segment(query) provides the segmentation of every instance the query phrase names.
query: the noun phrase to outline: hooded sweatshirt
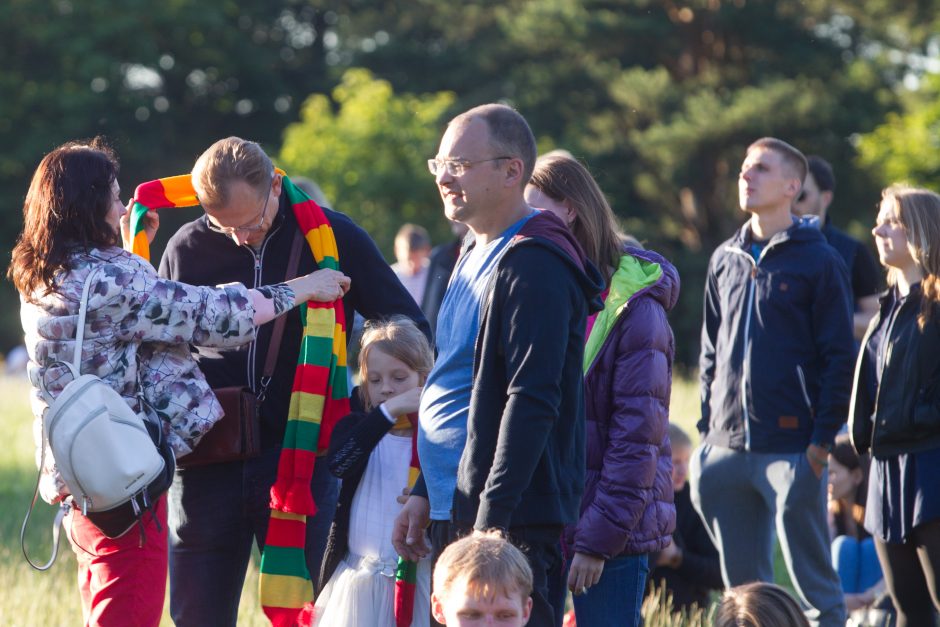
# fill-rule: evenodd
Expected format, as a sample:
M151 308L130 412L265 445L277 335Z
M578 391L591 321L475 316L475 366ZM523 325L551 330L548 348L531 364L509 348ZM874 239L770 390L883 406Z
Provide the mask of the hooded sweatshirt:
M562 525L577 520L585 473L585 437L582 365L586 316L601 308L602 277L560 219L548 212L539 212L510 241L491 278L481 305L481 321L474 352L473 379L466 443L459 465L452 520L480 529L543 525Z

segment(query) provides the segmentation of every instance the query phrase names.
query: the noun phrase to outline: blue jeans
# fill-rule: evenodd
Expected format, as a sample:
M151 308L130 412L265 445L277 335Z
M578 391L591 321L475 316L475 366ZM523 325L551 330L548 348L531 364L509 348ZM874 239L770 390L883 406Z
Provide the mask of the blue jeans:
M587 590L584 594L573 596L573 600L577 625L581 627L602 627L618 625L639 626L641 619L641 607L644 596L647 576L649 572L647 554L614 558L606 562L599 582Z
M833 564L840 578L843 592L847 594L863 592L874 585L882 579L882 573L875 547L874 541L871 537L860 540L853 537L842 535L833 540L831 548Z
M177 627L214 625L221 626L236 625L239 602L253 543L263 547L269 516L269 490L275 479L280 449L270 449L255 459L177 470L169 495L170 583L170 613ZM311 487L318 512L308 520L306 538L307 567L316 583L338 495L338 482L330 473L324 458L318 458L315 464Z

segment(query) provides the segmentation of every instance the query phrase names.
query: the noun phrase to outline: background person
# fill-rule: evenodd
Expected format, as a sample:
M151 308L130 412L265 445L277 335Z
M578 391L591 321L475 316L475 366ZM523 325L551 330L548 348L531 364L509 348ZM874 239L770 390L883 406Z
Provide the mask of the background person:
M669 436L672 453L672 480L675 497L676 517L676 528L672 535L672 542L659 552L651 555L650 591L665 585L665 590L672 595L672 606L675 611L691 609L695 606L705 609L710 605L711 591L724 589L721 573L719 554L699 516L692 506L688 481L689 462L692 451L691 439L677 424L669 422Z
M854 348L849 280L843 261L815 226L815 220L794 218L790 209L806 175L806 159L796 148L776 138L763 138L749 145L738 178L740 208L751 216L746 224L711 255L705 291L700 370L702 393L701 443L690 462L692 500L720 552L723 578L727 587L753 581L773 581L773 538L776 531L794 587L810 618L824 627L844 627L846 618L841 588L829 558L829 539L825 516L828 452L847 414Z
M841 582L848 612L864 607L872 606L885 587L880 566L872 537L864 528L869 466L867 456L859 456L852 445L848 434L839 434L830 454L829 473L829 500L828 504L832 543L832 561Z
M850 417L850 431L855 448L860 454L870 450L872 459L864 527L872 535L890 595L898 614L898 627L932 625L940 605L940 486L937 476L940 465L940 266L940 195L928 190L895 186L885 189L873 231L881 263L887 268L889 289L866 334L857 365Z
M346 277L329 269L285 283L251 290L238 283L219 288L197 287L160 279L148 262L120 248L121 219L126 210L119 197L117 158L99 139L86 144L72 141L46 154L35 173L24 204L24 228L14 249L8 274L21 294L23 327L30 356L31 401L38 427L46 406L37 383L43 379L50 394L55 398L71 380L67 369L56 361L71 361L75 350L76 319L86 278L95 272L88 298L85 341L82 348L81 373L96 375L122 395L133 410L162 425L176 454L187 452L218 416L217 401L187 352L161 356L158 377L171 377L176 383L170 396L154 397L139 382L153 377L140 353L154 345L186 347L190 343L216 347L241 345L254 339L257 326L289 310L297 303L349 285ZM155 504L154 515L142 517L140 534L130 531L117 538L108 538L73 505L64 523L78 563L78 579L86 625L158 625L162 613L167 573L166 495ZM41 497L51 504L69 498L68 490L47 449L40 484ZM174 415L156 414L154 407L177 408ZM152 220L147 235L152 239L156 226Z
M426 229L418 224L405 223L397 232L394 242L394 250L396 261L391 267L398 278L417 304L422 303L424 292L428 278L429 262L429 255L431 251L431 245L430 238Z
M566 545L572 557L567 582L573 593L577 621L588 625L612 623L638 625L648 570L648 553L666 548L675 525L669 442L667 432L674 339L665 314L675 305L679 294L679 275L670 263L652 251L624 247L611 208L590 173L579 162L567 156L557 155L539 159L525 192L526 201L561 218L604 277L604 310L588 317L584 361L587 435L586 448L587 475L578 523L566 529Z
M872 317L878 309L878 302L882 284L881 275L868 247L832 225L829 209L834 197L836 181L831 165L819 156L814 155L807 157L808 170L802 189L793 204L793 213L798 216L816 215L819 219L819 225L828 243L836 249L842 257L849 271L854 304L853 331L856 339L860 340L864 334Z

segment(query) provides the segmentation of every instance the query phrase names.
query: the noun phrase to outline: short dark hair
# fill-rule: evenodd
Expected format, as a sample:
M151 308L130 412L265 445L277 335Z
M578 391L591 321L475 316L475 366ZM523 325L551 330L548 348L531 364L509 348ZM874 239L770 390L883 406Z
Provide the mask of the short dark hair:
M71 270L71 257L75 250L120 245L120 235L107 220L113 201L112 183L117 179L119 168L117 157L102 137L87 141L72 141L56 148L44 157L35 171L23 205L24 227L13 250L8 276L25 299L31 302L55 290L57 272Z
M448 125L465 124L477 117L483 120L487 125L492 146L502 154L520 158L523 162L524 168L522 180L522 187L528 184L535 166L537 155L536 141L530 127L523 116L516 110L506 105L493 103L477 106L455 117Z
M819 190L834 192L836 185L836 181L832 167L830 163L821 157L816 155L807 156L807 162L809 173L813 178Z
M747 149L746 153L750 153L753 149L764 148L776 152L782 156L785 164L792 169L802 185L808 170L807 160L803 153L790 144L782 140L771 137L764 137L753 142Z

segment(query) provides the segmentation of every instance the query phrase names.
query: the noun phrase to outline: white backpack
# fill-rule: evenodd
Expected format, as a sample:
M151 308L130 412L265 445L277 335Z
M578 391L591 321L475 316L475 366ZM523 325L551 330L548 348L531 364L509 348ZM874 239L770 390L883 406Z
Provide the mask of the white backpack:
M51 397L41 376L37 384L48 405L42 419L43 437L53 454L57 469L70 491L73 505L107 536L117 537L128 531L170 486L174 468L173 455L163 436L161 427L142 414L135 413L115 390L94 374L79 374L89 290L96 271L92 270L84 284L76 330L73 362L53 362L67 366L74 378L55 398ZM28 512L23 525L24 533L29 517ZM48 565L55 559L55 551Z

